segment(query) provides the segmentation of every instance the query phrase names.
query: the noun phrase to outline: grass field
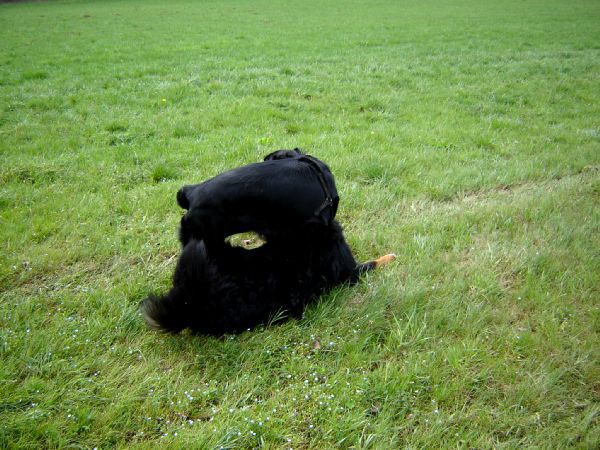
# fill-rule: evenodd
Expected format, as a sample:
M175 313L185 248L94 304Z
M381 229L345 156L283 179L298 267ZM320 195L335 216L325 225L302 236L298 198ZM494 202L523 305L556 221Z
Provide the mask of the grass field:
M404 448L598 448L600 441L600 2L595 0L251 1L127 1L58 1L0 4L0 448L267 448L271 449ZM178 187L258 159L275 149L298 146L326 161L335 173L341 200L338 217L359 260L395 251L399 259L355 286L336 289L307 310L304 319L221 339L184 335L166 336L146 330L136 308L144 295L167 289L179 250L175 232L181 212L174 201Z

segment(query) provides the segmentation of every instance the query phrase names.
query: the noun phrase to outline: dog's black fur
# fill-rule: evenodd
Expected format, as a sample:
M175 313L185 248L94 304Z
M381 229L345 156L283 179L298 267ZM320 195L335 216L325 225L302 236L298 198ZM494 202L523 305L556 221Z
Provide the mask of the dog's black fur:
M141 308L148 324L154 328L175 333L187 328L197 333L219 335L225 333L236 333L266 322L279 312L295 317L301 316L305 306L325 290L341 283L358 281L359 275L377 267L377 261L357 264L344 238L342 229L334 220L330 225L310 224L290 230L288 237L278 237L253 250L227 246L217 255L210 254L203 241L192 239L185 244L174 274L173 288L164 296L151 296L142 302Z
M361 274L393 259L390 255L358 265L345 239L341 227L334 219L339 201L333 176L326 164L295 149L278 151L267 155L264 162L232 170L200 184L182 187L177 196L178 204L187 211L181 222L180 239L183 249L176 267L171 290L163 296L150 296L142 302L141 308L148 325L158 329L175 333L187 328L198 333L218 335L239 332L265 322L278 313L299 317L306 305L324 291L338 284L356 282ZM266 239L266 243L252 251L224 243L224 237L245 231L256 231Z
M221 174L202 183L182 187L177 194L178 204L188 212L181 219L180 239L184 247L191 239L202 240L211 253L215 254L223 248L223 240L228 236L247 231L255 231L269 240L276 234L285 233L290 229L303 225L316 224L329 225L335 218L339 200L333 175L327 165L318 159L294 149L277 151L266 156L264 161L237 168Z

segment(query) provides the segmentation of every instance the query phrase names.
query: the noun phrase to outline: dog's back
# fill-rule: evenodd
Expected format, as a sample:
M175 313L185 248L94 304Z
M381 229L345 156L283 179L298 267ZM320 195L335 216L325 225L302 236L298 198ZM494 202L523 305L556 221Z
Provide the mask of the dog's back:
M267 236L272 231L283 230L303 224L317 223L328 225L334 220L339 199L334 178L326 165L313 158L304 155L298 158L273 159L237 168L219 175L200 184L183 186L177 194L178 205L188 210L181 221L183 245L191 238L204 239L209 247L222 244L222 240L227 236L252 230Z

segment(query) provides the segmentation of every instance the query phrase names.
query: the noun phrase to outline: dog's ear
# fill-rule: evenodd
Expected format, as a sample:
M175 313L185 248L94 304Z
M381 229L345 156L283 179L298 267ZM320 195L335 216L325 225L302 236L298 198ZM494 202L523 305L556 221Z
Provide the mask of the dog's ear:
M264 161L271 160L275 160L291 158L296 158L303 155L303 152L299 148L295 148L292 150L288 150L284 149L273 152L264 157Z
M177 193L177 197L176 195L178 205L182 208L188 210L190 205L190 201L188 197L188 194L192 186L183 186Z
M265 156L263 160L265 161L279 159L278 156L278 154L282 151L280 150L273 152Z

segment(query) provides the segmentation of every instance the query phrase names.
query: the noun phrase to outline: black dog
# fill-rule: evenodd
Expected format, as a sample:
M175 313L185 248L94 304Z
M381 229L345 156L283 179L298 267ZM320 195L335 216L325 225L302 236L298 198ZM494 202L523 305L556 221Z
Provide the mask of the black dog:
M275 235L301 225L316 224L327 226L334 220L339 200L333 175L327 165L312 156L303 154L299 149L277 151L266 156L264 161L231 170L199 184L183 186L177 194L178 205L187 210L181 221L180 239L184 247L191 239L202 240L213 255L223 248L223 240L228 236L247 231L255 231L269 240Z
M188 211L181 220L180 237L183 249L174 274L172 289L165 295L149 297L142 302L141 308L148 325L165 331L178 332L187 327L198 333L217 334L241 331L267 321L276 314L281 312L298 318L306 305L326 289L345 282L355 283L361 274L393 260L393 254L362 264L357 264L344 238L341 226L334 220L339 200L333 176L327 166L317 159L295 149L277 151L265 157L265 161L232 170L200 184L183 187L177 194L178 204ZM249 250L225 244L224 237L245 231L254 231L266 238L266 243L257 249Z
M325 290L341 283L355 283L361 274L394 260L394 255L388 255L363 264L357 264L345 240L340 225L334 220L329 225L307 224L291 229L287 236L279 235L273 236L261 247L251 250L225 245L217 255L211 254L203 241L192 239L185 244L174 274L173 288L164 296L151 296L142 302L141 309L147 323L153 328L175 333L187 328L197 333L220 335L224 333L236 333L266 322L276 314L281 313L295 317L300 316L306 305Z

